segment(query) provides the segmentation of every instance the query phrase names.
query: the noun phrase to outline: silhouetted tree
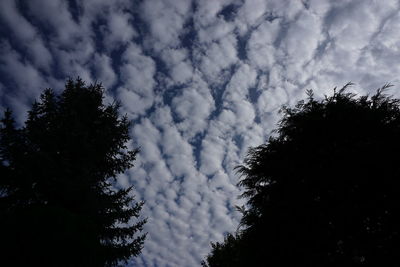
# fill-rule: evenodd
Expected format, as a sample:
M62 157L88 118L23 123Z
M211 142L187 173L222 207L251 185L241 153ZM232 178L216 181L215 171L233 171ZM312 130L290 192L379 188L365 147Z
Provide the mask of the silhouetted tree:
M51 89L46 89L38 102L34 103L24 126L17 129L10 110L6 111L0 125L0 234L1 250L0 265L5 266L114 266L140 253L146 235L139 235L145 220L133 222L139 215L143 202L134 202L132 188L122 189L116 188L115 180L116 176L131 167L138 150L129 150L126 144L130 139L128 118L119 116L119 104L103 105L104 92L100 84L86 86L81 79L67 81L64 92L57 96Z
M322 100L316 100L310 90L308 100L299 102L294 108L283 107L283 115L274 136L270 137L267 143L250 149L243 165L237 168L242 175L239 185L244 189L243 197L247 198L247 204L241 208L243 215L241 222L243 228L233 235L228 235L223 243L212 243L212 250L203 263L204 266L272 266L400 266L400 166L399 162L400 144L400 105L398 100L384 94L387 85L377 91L376 95L357 97L345 90L349 84Z

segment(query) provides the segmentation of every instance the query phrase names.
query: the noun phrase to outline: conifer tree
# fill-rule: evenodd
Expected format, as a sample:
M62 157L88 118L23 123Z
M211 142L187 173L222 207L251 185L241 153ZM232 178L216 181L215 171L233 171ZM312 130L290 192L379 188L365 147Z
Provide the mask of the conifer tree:
M117 175L132 167L138 150L128 148L130 123L126 116L120 116L118 103L104 105L104 90L101 84L86 85L81 79L67 81L64 91L58 96L52 89L46 89L38 102L33 104L23 128L16 128L11 111L7 109L1 121L0 134L0 225L2 261L7 266L114 266L140 253L145 237L141 232L145 220L138 219L143 202L135 202L131 188L118 188L116 181Z
M385 86L372 96L357 96L345 91L349 84L339 90L334 90L334 94L323 99L316 99L310 91L306 101L301 101L294 107L283 107L283 116L274 135L270 137L266 143L250 149L243 165L237 168L242 177L239 184L244 190L243 197L248 200L242 209L241 229L237 233L228 235L223 242L213 243L211 252L203 263L204 266L216 267L227 266L266 266L271 267L294 266L400 266L400 167L398 160L400 149L400 100L384 94Z

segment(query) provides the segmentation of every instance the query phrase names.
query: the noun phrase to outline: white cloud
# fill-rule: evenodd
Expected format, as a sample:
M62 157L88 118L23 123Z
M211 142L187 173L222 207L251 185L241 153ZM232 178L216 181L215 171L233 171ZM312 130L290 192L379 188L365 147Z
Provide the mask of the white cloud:
M179 46L179 39L185 23L188 16L191 12L191 1L183 0L167 0L163 1L155 0L147 0L149 1L144 1L141 7L140 14L143 20L146 21L150 29L151 34L146 45L158 51L164 48Z
M274 43L279 33L280 29L280 25L279 20L275 20L271 22L266 21L259 25L251 34L251 36L247 44L247 56L253 66L256 66L261 69L266 71L271 68L275 62L276 50L274 46Z
M32 98L36 97L40 91L46 84L40 71L36 69L33 65L28 62L24 62L22 55L13 49L8 42L2 42L0 45L0 70L7 74L7 78L12 79L16 83L18 91L23 92L24 95L32 100ZM27 100L22 97L22 101ZM30 90L27 88L32 88Z
M237 52L237 40L235 34L230 34L225 36L221 39L208 45L208 44L203 45L196 53L197 60L201 62L199 67L203 74L205 75L206 79L212 83L219 83L223 82L227 78L220 74L225 70L229 71L228 68L238 61Z
M155 64L151 57L144 55L140 47L132 43L125 51L122 56L122 64L120 67L120 82L123 84L118 89L118 97L126 111L133 117L144 114L146 110L152 106L154 99L154 94L153 90L156 83L154 79L155 71Z
M208 123L208 118L214 109L214 100L208 87L207 83L200 78L199 75L195 75L193 81L187 85L187 87L183 88L181 94L173 98L172 105L173 110L180 121L177 126L180 131L187 137L191 139L195 134L200 133L204 130Z
M78 25L73 19L68 9L68 3L64 1L58 0L54 0L50 1L46 0L38 0L36 1L30 1L26 2L29 7L29 13L37 19L37 20L48 28L47 30L51 30L55 38L54 42L60 47L64 48L71 48L75 46L77 40L84 37L87 29L82 30L84 27L84 25Z
M95 54L93 63L94 65L95 70L94 77L96 77L96 80L100 81L105 87L106 88L110 88L114 85L117 80L117 76L112 67L112 59L108 56L105 54Z
M212 42L216 42L228 36L234 29L234 25L226 21L220 17L216 17L213 22L214 23L206 26L208 27L202 27L196 26L199 27L198 32L198 41L201 43L207 44L211 44ZM200 20L201 21L195 21L200 24L200 25L204 23L204 22Z
M224 138L223 133L218 130L218 123L212 123L209 129L209 131L211 134L202 141L201 154L201 164L200 171L207 175L211 175L222 169L222 163L224 158L225 150L224 146L225 146Z
M30 56L32 61L35 65L35 67L48 71L51 66L52 61L52 57L36 28L24 17L20 14L17 9L16 2L11 0L0 1L0 20L9 28L15 36L19 45L23 47L28 55ZM16 24L19 27L15 27Z
M251 28L256 26L260 24L264 21L264 16L267 15L267 1L259 0L254 0L252 1L245 1L241 8L239 9L237 17L237 23L239 31L242 34L250 30Z
M122 110L135 122L132 129L133 144L142 149L134 167L118 179L121 186L134 185L136 197L147 201L142 214L150 219L145 229L149 233L142 256L132 261L132 265L146 266L197 266L209 250L209 241L222 241L224 232L235 230L241 215L234 211L234 205L244 203L236 198L240 193L236 185L239 178L233 168L243 160L249 146L255 146L264 142L279 119L278 111L282 104L292 105L305 96L305 89L313 89L318 97L331 93L332 88L353 80L356 84L351 90L361 93L370 92L386 82L399 83L400 39L398 35L400 20L398 1L390 0L341 1L223 0L219 1L159 0L140 1L118 0L114 1L94 0L76 1L77 11L65 1L40 0L23 3L27 8L22 11L20 1L0 1L0 19L4 26L5 37L0 46L0 93L2 105L12 105L21 121L30 101L46 86L62 86L66 76L80 76L87 81L99 81L122 103ZM398 90L394 89L390 93L398 94Z
M201 29L215 23L215 21L219 12L220 12L222 8L233 2L234 1L228 0L213 1L203 0L200 0L196 1L196 11L194 15L194 18L199 25L200 30Z
M187 49L176 49L170 48L168 49L164 49L161 54L161 58L168 68L169 74L172 80L170 86L179 85L183 84L190 81L193 76L193 68L188 57L188 53Z
M104 33L106 37L104 40L107 49L111 51L117 48L130 42L133 38L137 36L137 33L133 27L132 22L131 23L132 18L131 14L126 12L111 12L108 18L108 24L106 29Z

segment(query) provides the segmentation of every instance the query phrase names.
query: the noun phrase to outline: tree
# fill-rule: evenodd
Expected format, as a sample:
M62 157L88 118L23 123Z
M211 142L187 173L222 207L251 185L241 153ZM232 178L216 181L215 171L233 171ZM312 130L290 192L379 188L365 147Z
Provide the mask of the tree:
M57 96L52 89L46 89L41 96L40 101L34 103L23 128L16 128L11 111L7 109L1 122L0 133L0 208L1 262L8 266L114 266L140 253L146 235L139 235L146 220L136 220L144 203L133 201L132 188L120 189L115 184L116 176L131 167L138 150L128 148L130 122L127 118L119 116L119 107L117 103L107 105L103 103L104 93L101 84L87 85L80 79L67 81L64 92Z
M333 95L321 100L316 100L310 90L306 101L301 101L293 108L286 107L282 108L283 116L274 135L265 144L250 149L242 165L237 170L242 175L239 185L245 190L242 196L247 199L246 205L241 208L243 215L241 222L242 229L233 235L228 235L223 242L213 243L211 252L203 263L204 266L394 266L400 266L400 168L398 157L400 150L400 101L384 94L389 84L379 89L375 95L358 97L345 91L349 84L338 91L334 90Z

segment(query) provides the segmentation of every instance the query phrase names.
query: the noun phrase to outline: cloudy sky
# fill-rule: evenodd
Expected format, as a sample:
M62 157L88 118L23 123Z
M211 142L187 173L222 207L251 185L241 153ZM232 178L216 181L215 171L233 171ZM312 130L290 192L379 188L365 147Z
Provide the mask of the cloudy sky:
M7 106L13 109L18 120L22 122L31 103L44 88L51 87L61 91L67 78L80 76L89 83L99 81L106 87L109 99L118 99L122 104L122 110L134 122L131 131L135 146L142 148L135 167L119 178L118 182L123 186L134 185L137 197L146 201L142 214L149 219L145 229L148 234L143 253L128 266L197 266L210 249L210 241L222 241L224 233L235 231L241 216L234 207L244 201L237 198L241 191L235 186L239 178L233 168L243 160L249 147L264 143L279 118L278 110L283 104L292 105L305 96L305 89L313 89L317 96L331 93L334 86L341 86L350 81L356 84L350 89L357 93L368 93L388 82L394 84L390 92L398 96L400 71L400 6L398 1L390 0L331 1L315 0L142 0L87 0L83 1L41 0L0 0L0 112Z

